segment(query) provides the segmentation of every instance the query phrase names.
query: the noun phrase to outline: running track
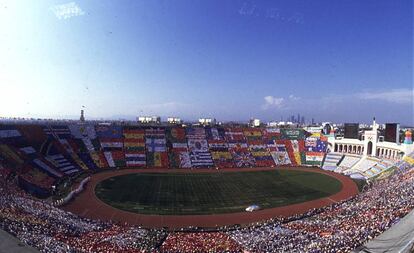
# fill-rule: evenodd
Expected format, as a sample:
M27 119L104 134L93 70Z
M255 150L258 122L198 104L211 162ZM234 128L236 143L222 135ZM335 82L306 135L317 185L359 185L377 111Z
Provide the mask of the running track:
M167 227L171 229L185 228L190 226L205 227L218 227L239 224L248 224L269 219L273 217L282 216L291 216L297 214L303 213L313 208L318 208L347 199L358 194L358 189L355 183L348 177L335 173L314 168L276 168L222 169L219 172L231 172L269 170L280 170L285 169L311 172L325 174L334 177L342 183L342 187L341 191L333 195L323 198L291 205L261 210L254 212L233 213L206 215L150 215L138 214L117 209L108 205L97 198L94 191L95 187L99 182L108 178L120 175L143 172L160 173L197 173L201 172L218 173L213 169L180 170L176 169L127 169L103 172L92 175L84 191L62 209L76 214L82 217L106 221L119 222L126 222L132 225L138 225L148 228L158 228Z

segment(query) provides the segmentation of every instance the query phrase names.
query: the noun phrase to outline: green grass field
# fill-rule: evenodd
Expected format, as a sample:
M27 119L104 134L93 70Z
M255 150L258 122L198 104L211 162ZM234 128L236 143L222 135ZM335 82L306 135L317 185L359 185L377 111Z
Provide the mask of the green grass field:
M145 214L179 215L198 214L209 214L241 212L249 205L256 204L263 208L277 207L316 199L328 196L340 191L343 185L337 180L329 176L317 173L283 170L277 171L235 172L201 173L141 173L118 176L104 180L97 185L95 190L97 197L111 206L127 211Z

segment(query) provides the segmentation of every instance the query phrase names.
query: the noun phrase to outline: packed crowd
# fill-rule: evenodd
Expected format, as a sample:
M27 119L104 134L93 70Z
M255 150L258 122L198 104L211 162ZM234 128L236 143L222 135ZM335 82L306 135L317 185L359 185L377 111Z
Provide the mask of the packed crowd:
M307 252L348 252L380 234L389 228L414 208L414 172L413 167L398 171L393 175L384 180L373 182L369 189L352 199L321 209L314 215L308 215L292 221L276 220L269 224L258 227L239 229L228 233L231 237L252 252L288 252L297 250Z
M15 182L0 177L0 228L15 236L23 242L38 249L43 252L151 252L155 250L166 236L165 230L149 230L132 226L112 224L105 222L84 219L64 211L42 201L32 198L18 189Z
M364 191L354 198L324 208L311 210L306 213L286 218L277 218L258 224L243 228L227 228L220 232L178 232L168 233L164 230L149 230L134 226L84 219L52 206L44 201L38 200L26 194L20 190L10 172L0 168L0 228L12 234L28 245L33 246L43 252L246 252L288 252L292 251L315 252L349 252L388 229L414 208L414 167L404 164L387 178L372 182Z
M186 233L181 232L179 233L173 233L169 234L167 238L162 245L160 251L164 253L175 252L179 253L180 252L202 253L203 252L242 252L242 248L240 244L231 239L228 235L222 232L208 232Z

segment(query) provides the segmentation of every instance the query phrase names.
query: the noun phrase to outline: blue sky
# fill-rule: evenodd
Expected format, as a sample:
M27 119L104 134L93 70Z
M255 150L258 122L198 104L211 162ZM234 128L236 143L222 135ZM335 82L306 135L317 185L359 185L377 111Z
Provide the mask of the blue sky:
M414 125L413 98L413 4L411 0L319 1L238 1L234 0L208 1L195 0L159 1L109 1L105 0L75 1L48 1L0 0L0 95L0 116L59 118L77 118L82 105L86 107L86 116L90 118L133 118L138 115L178 116L191 121L200 117L213 117L225 121L233 120L242 121L254 116L265 121L278 120L292 114L300 114L318 121L336 121L369 122L374 115L380 122L391 121Z

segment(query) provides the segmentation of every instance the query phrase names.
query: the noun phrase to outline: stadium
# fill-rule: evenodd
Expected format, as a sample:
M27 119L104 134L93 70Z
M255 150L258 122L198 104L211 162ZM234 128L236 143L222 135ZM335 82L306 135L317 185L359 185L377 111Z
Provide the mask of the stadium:
M59 122L20 122L0 124L1 228L28 245L44 252L234 252L260 252L291 251L300 248L308 252L320 250L330 252L370 249L379 243L374 239L385 231L396 234L408 231L392 229L397 225L402 226L410 222L403 218L413 209L414 153L410 129L405 131L399 142L399 124L387 124L385 130L374 121L370 129L361 131L345 124L345 135L341 137L338 130L333 127L321 127L319 131L308 132L302 128L288 128L233 126L195 126L140 124L134 126L82 121L69 123ZM403 240L400 244L387 247L409 250L412 242ZM248 213L245 209L252 205L256 207ZM384 141L384 135L391 138Z
M414 253L414 101L413 48L414 0L341 1L305 0L114 0L110 1L46 0L41 1L0 0L0 253L50 252L56 253L251 253L297 252Z

